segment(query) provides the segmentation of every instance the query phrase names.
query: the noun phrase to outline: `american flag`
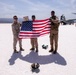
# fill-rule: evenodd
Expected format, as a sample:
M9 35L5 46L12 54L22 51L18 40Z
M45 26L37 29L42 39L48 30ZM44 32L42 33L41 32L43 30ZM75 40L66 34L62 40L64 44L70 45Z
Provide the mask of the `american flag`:
M40 20L30 21L26 21L22 22L22 26L19 34L19 38L21 39L32 38L36 38L40 36L42 36L46 34L49 34L50 32L50 28L51 28L49 19L44 19L46 20Z

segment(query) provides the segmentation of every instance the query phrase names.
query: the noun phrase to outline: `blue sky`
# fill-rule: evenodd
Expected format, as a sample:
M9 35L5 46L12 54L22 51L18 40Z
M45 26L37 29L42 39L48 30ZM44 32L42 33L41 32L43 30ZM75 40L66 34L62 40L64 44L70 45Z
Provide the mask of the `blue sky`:
M17 15L17 16L22 18L22 17L26 16L30 16L28 17L31 18L31 15L36 15L37 19L41 19L50 17L50 12L53 10L57 11L56 12L56 14L59 18L63 13L65 15L67 19L74 18L76 18L76 15L72 14L73 13L75 12L76 14L76 0L0 0L0 17L3 18L3 17L6 18L4 17L8 18L14 16L12 15Z

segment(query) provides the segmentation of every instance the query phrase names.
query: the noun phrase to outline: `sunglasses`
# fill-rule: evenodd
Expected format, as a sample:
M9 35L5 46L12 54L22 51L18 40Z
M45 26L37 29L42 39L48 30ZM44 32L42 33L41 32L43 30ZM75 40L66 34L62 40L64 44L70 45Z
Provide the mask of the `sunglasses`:
M17 20L19 18L13 18Z

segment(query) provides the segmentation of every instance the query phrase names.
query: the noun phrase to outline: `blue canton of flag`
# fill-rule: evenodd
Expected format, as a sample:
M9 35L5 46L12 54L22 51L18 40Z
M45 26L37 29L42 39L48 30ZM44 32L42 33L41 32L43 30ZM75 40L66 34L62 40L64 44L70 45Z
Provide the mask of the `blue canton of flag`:
M33 22L31 21L26 21L22 22L21 32L22 31L32 31L33 29Z

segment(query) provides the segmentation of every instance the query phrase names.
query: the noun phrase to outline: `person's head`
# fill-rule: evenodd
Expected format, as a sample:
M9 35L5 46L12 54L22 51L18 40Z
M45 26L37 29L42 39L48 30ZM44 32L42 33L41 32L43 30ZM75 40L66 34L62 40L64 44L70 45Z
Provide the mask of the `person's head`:
M18 17L16 15L14 16L13 17L14 22L17 22L18 21Z
M36 19L35 15L32 15L32 20L35 20Z
M51 11L51 16L55 16L55 11Z
M23 21L28 21L30 19L28 18L30 17L26 16L22 18L25 20Z

